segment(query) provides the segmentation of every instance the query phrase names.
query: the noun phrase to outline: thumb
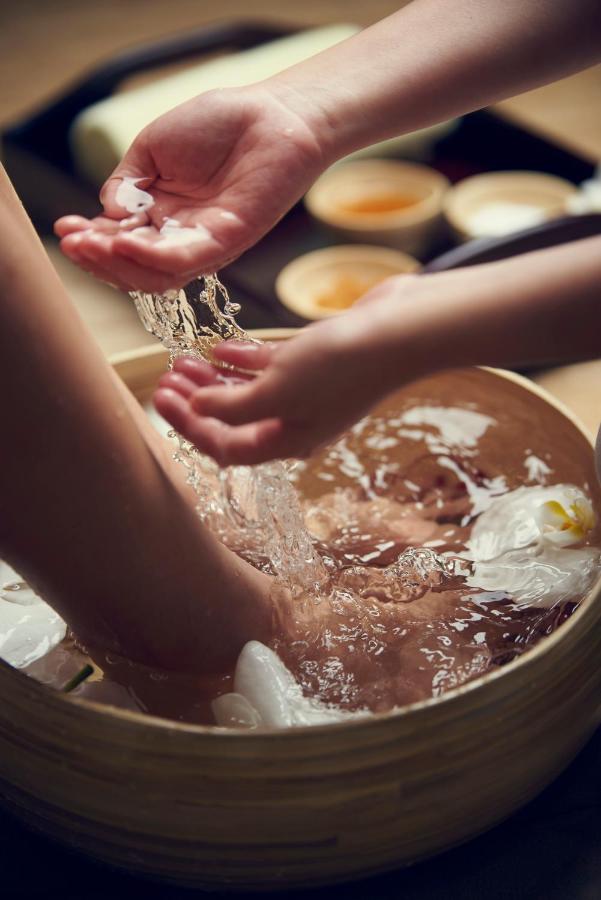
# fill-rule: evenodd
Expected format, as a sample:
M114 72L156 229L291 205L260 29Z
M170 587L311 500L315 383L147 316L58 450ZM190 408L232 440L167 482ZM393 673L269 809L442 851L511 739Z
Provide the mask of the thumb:
M215 359L241 369L249 371L259 371L265 368L271 361L276 345L272 343L260 343L233 339L217 344L213 349L213 355Z
M100 200L108 217L121 219L131 215L146 213L154 204L154 199L148 189L156 179L158 173L152 155L149 151L142 133L133 143L122 160L103 185L100 192Z
M201 388L193 394L190 400L190 406L197 414L207 417L218 419L230 425L241 425L272 417L274 409L280 407L278 392L263 389L261 381L258 379L249 383L234 386Z

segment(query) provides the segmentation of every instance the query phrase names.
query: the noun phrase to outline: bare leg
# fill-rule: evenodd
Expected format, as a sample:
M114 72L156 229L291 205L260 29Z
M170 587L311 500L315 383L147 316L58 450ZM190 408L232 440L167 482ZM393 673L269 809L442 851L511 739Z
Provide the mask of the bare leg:
M193 500L161 441L104 360L69 301L4 173L0 172L0 410L3 434L0 450L0 552L72 626L84 642L109 647L147 664L198 672L215 672L231 666L246 640L271 641L274 616L271 581L227 550L201 525L193 509Z

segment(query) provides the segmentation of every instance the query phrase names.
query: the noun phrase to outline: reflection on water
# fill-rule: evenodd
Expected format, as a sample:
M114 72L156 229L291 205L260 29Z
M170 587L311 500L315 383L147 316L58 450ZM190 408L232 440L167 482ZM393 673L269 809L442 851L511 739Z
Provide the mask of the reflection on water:
M315 459L297 465L289 475L300 496L304 520L328 576L319 603L310 594L297 599L293 616L282 623L286 637L274 647L307 696L351 710L380 711L442 693L515 659L568 618L599 572L599 489L595 481L592 456L576 431L559 413L517 387L486 372L468 370L430 378L404 389ZM211 721L210 700L232 690L232 672L208 681L150 671L113 658L95 660L95 675L76 688L74 694L190 721ZM27 671L55 686L62 686L88 658L65 642ZM242 515L251 514L254 500L238 470L236 494ZM260 566L260 545L246 552Z

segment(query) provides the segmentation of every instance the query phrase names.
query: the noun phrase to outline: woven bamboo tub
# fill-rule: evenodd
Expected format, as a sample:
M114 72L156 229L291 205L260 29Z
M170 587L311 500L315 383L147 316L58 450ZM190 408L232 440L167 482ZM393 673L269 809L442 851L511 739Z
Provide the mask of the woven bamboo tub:
M601 586L599 581L574 615L553 634L517 660L438 699L411 705L400 712L345 724L270 732L235 732L181 724L87 702L51 691L3 663L0 667L0 795L5 806L35 828L68 845L115 866L184 885L210 889L263 890L334 883L406 865L464 841L499 822L536 795L568 764L601 720ZM140 398L147 396L165 364L165 353L158 347L115 360L115 368ZM593 473L591 442L567 414L538 389L516 377L494 372L491 378L514 382L516 392L530 391L533 406L551 404Z

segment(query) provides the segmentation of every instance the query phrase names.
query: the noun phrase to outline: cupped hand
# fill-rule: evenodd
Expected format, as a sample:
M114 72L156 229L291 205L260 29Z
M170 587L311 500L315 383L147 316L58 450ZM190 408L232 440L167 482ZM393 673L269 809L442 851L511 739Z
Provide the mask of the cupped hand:
M65 255L98 277L127 290L139 289L155 293L184 285L195 276L215 271L232 261L270 229L304 193L326 165L317 115L300 97L280 95L263 85L207 92L160 117L141 132L100 192L105 214L91 220L78 216L64 216L54 225ZM126 209L119 189L125 178L150 198L137 209Z
M398 313L397 304L411 294L409 286L415 276L403 276L404 280L390 279L371 292L372 300L343 315L308 326L296 336L280 344L256 344L237 341L224 342L213 349L216 360L229 364L246 373L232 378L216 367L190 357L183 357L175 363L174 370L162 377L154 399L156 408L178 432L221 465L254 464L277 458L303 458L333 440L364 415L384 396L396 387L400 368L381 352L378 335L390 328L390 317ZM408 354L404 381L413 376Z

